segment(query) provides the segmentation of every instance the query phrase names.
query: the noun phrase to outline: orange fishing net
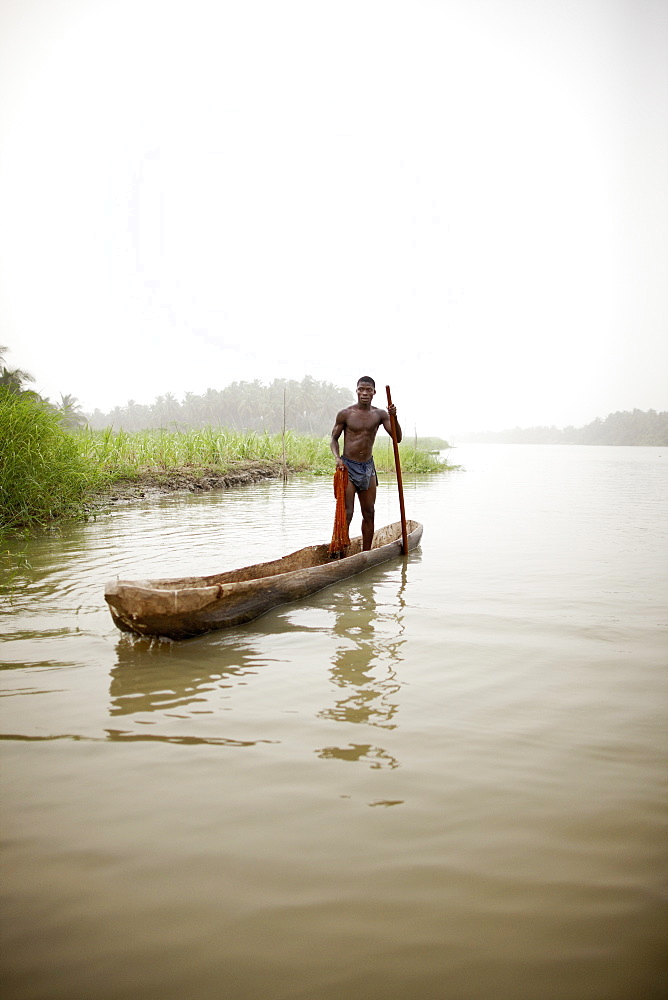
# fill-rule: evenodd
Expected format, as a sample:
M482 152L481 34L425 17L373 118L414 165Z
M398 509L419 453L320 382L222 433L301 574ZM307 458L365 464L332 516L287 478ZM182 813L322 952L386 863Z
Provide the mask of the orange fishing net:
M336 499L336 507L333 534L329 550L330 556L341 552L350 544L345 503L345 494L348 483L348 470L344 467L337 467L334 474L334 492Z

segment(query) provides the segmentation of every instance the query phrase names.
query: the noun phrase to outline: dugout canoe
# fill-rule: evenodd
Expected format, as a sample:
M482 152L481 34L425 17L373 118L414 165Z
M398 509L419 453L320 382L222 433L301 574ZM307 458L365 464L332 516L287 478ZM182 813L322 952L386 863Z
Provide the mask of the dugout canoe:
M119 629L142 636L160 636L175 639L185 639L214 630L224 629L249 622L275 607L306 597L334 583L357 574L402 554L402 534L401 521L375 531L371 551L362 551L362 537L352 539L343 558L331 559L328 544L308 546L276 560L204 577L129 581L113 580L106 585L105 596L114 622ZM419 545L423 530L422 523L408 520L407 525L409 553Z

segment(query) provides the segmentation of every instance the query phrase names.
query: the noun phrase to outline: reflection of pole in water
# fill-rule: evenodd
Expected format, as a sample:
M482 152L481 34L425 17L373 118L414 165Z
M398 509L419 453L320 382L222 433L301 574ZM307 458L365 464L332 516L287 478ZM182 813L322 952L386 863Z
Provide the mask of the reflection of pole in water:
M326 747L316 752L321 759L337 759L349 761L367 761L371 769L379 769L385 767L392 769L399 768L399 761L382 748L374 747L370 744L351 744L346 747Z
M393 729L397 726L395 717L399 707L394 699L400 689L395 667L402 660L401 647L405 641L403 618L406 566L404 561L401 568L401 578L396 600L390 605L378 606L374 587L351 589L349 604L337 613L334 634L344 640L334 655L330 673L333 683L344 693L333 706L318 713L321 719ZM346 747L327 747L318 752L320 757L371 761L370 767L398 767L398 762L383 749L366 744L349 743Z

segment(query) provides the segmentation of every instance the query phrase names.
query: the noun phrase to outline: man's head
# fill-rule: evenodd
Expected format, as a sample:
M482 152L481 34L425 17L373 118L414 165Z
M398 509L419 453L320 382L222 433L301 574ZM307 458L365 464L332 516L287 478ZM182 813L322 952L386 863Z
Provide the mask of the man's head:
M357 383L357 390L358 402L364 406L370 406L374 395L375 395L375 382L370 376L362 376Z

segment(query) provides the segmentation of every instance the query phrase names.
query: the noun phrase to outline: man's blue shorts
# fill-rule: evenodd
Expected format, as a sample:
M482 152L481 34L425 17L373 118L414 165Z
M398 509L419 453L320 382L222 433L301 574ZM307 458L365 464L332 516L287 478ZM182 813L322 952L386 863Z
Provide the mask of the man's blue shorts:
M378 483L378 479L373 458L366 462L361 463L342 456L342 460L345 464L347 468L350 481L358 493L366 491L370 487L373 477Z

